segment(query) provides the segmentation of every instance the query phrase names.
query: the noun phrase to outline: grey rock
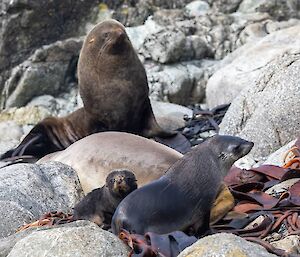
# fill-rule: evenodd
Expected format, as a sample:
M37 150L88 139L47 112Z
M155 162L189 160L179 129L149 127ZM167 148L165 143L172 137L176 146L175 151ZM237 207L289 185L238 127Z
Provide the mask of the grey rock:
M200 16L205 14L209 11L210 7L208 3L204 1L197 0L195 1L194 1L185 6L185 11L187 15L191 17L195 17Z
M19 142L24 132L23 131L22 127L19 125L14 121L3 121L5 122L0 122L0 155L16 146ZM0 162L0 168L5 163L1 164Z
M178 257L229 257L234 256L257 257L275 257L275 255L268 253L266 249L259 245L249 242L242 238L232 234L226 233L220 233L214 235L205 237L199 240L179 254Z
M22 239L37 229L35 228L29 228L25 230L14 234L5 238L0 239L0 257L5 257L9 254L11 250L17 242L21 239Z
M19 140L23 134L22 131L21 127L14 121L3 121L5 122L0 122L0 142L6 141L10 141Z
M134 47L141 56L143 56L143 59L150 60L163 64L189 60L202 59L211 56L212 54L203 38L196 35L192 35L189 31L193 29L195 30L195 24L177 23L173 21L175 20L168 14L166 23L171 20L170 24L166 24L162 25L150 17L145 23L144 25L135 27L127 28L127 32L133 43Z
M193 1L191 0L139 0L137 1L121 1L124 3L115 6L113 14L113 18L117 19L127 26L135 26L142 25L146 20L149 16L155 14L156 11L163 9L182 9L188 3ZM104 1L108 3L111 1Z
M49 112L52 116L56 116L60 117L65 116L78 109L84 105L80 102L79 104L78 100L80 96L78 90L77 85L67 93L60 94L60 96L55 98L53 96L49 95L45 95L33 98L27 105L27 107L29 106L42 107L49 111Z
M267 157L271 153L278 149L292 140L298 137L298 128L300 113L300 109L298 103L300 95L299 86L300 62L300 48L297 53L286 53L272 61L261 70L259 76L254 80L240 94L232 103L223 120L220 126L220 133L225 134L236 135L254 142L254 146L251 153L255 158ZM292 42L286 44L292 47ZM274 49L275 53L278 50Z
M207 1L212 7L215 11L225 13L231 13L235 12L238 8L242 0L207 0Z
M277 20L285 20L291 18L299 18L300 16L300 9L299 2L296 0L278 0L274 1L266 0L243 0L238 9L239 12L249 13L254 12L264 12L268 13L274 18Z
M163 129L168 130L175 130L184 126L185 124L183 117L186 115L186 116L191 117L193 113L192 110L186 107L175 104L163 102L155 101L152 100L151 103L153 111L153 112L158 123Z
M153 19L153 21L162 26L175 25L178 23L183 23L187 21L184 9L159 9L151 16Z
M252 87L255 82L265 69L266 66L277 57L280 56L286 52L297 52L300 48L300 24L289 28L277 31L263 38L257 42L248 43L235 51L238 53L231 53L234 57L231 62L213 74L213 76L209 79L206 90L207 102L210 108L220 104L229 103L244 89L248 87Z
M92 256L97 257L117 256L124 257L128 256L128 248L123 243L123 242L114 235L101 229L95 224L75 227L57 227L46 230L37 231L32 233L23 239L17 242L7 257L19 257L20 255L26 257L38 257L42 256L47 257L58 257L62 256L67 257L88 257Z
M45 108L42 106L25 106L27 107L15 108L10 108L6 109L1 112L0 113L0 122L10 121L14 121L15 122L19 125L25 125L29 124L34 125L40 121L41 120L49 116L50 116L50 112Z
M75 81L76 66L79 53L83 42L83 38L77 39L68 39L64 41L59 41L53 44L45 46L35 51L35 53L27 60L14 68L10 77L5 84L4 89L4 93L2 99L2 105L4 108L13 107L20 107L25 105L34 97L49 94L56 97L58 94L66 91L70 88L67 87L70 81Z
M180 60L183 54L183 50L185 45L185 34L176 28L167 27L156 33L148 35L145 40L142 47L139 52L146 58L150 58L155 61L161 63L173 63Z
M83 227L90 226L88 227L93 227L96 225L95 224L89 221L84 220L80 220L74 222L63 224L51 226L31 227L13 234L7 237L0 239L0 257L6 257L10 252L17 242L26 237L34 232L42 231L51 229L56 228L70 228Z
M34 50L46 44L50 44L58 40L62 40L67 38L84 34L84 24L89 20L93 19L95 14L93 10L98 4L98 0L88 0L83 2L79 0L73 1L65 1L55 0L51 1L43 0L2 0L0 6L0 36L1 40L0 45L0 91L2 91L4 83L10 74L11 68L25 61L31 54Z
M11 234L24 224L34 219L38 219L41 215L50 211L60 211L69 212L74 205L80 200L83 195L79 180L75 171L70 167L61 163L52 162L45 164L17 164L6 167L0 169L0 214L1 218L0 227L0 237L5 237Z
M300 237L297 235L292 235L285 237L286 238L270 243L275 247L284 250L288 253L293 254L299 254L300 252Z
M204 97L205 91L205 84L213 70L213 66L215 65L215 61L200 61L198 62L183 62L178 64L170 65L166 65L158 66L150 64L146 64L146 68L151 98L157 100L164 101L185 105L201 101Z

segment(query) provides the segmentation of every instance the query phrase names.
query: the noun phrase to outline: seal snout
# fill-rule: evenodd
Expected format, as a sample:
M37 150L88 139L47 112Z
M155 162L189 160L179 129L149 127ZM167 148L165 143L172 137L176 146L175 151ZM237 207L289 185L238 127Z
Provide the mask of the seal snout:
M246 155L250 152L254 145L254 143L249 141L243 140L243 141L240 146L239 148L241 149L242 156Z
M115 43L118 44L123 44L121 43L125 40L126 36L126 32L120 28L119 28L117 30L116 28L113 32L113 35L115 39Z

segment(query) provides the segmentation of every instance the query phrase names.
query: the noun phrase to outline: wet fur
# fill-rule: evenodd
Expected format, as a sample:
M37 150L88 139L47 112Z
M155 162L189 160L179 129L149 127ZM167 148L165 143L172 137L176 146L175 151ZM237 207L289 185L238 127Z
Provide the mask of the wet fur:
M95 189L86 195L74 208L73 220L89 220L95 223L100 226L104 229L110 228L111 220L114 213L118 205L126 196L137 188L136 180L134 175L132 172L124 170L118 170L114 171L108 175L106 183L102 188ZM118 175L120 175L123 177L123 181L127 186L125 191L121 191L115 188L114 189L114 184L109 181Z

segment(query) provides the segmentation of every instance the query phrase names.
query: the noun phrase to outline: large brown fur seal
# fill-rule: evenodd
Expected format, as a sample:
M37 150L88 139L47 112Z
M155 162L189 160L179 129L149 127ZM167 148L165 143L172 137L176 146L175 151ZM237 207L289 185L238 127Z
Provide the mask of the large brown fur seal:
M164 234L179 230L193 235L200 236L209 230L210 211L224 177L235 161L248 153L253 148L253 143L237 137L216 135L196 147L173 165L171 167L163 177L144 186L136 190L127 196L119 205L112 219L112 229L115 234L119 234L123 228L131 233L144 234L147 232L153 232L159 234Z
M79 87L84 107L63 118L47 118L36 125L23 140L18 147L9 151L2 155L0 159L21 155L32 155L38 158L52 152L64 149L76 141L88 135L102 131L123 131L132 133L147 137L152 137L157 136L166 137L174 134L162 130L157 123L154 116L148 95L149 91L145 69L137 56L122 24L114 20L107 20L98 24L90 31L85 40L80 53L78 68Z
M115 170L110 172L106 179L106 184L101 188L95 189L84 197L74 208L73 220L81 220L81 219L93 221L104 229L110 228L111 222L112 217L118 205L128 194L137 189L137 185L135 175L131 171L125 170Z
M44 157L37 162L41 163L51 161L59 161L72 167L77 172L80 182L85 194L96 188L102 187L105 183L105 179L111 170L120 169L126 169L134 172L140 186L159 178L167 171L169 167L182 157L183 155L176 151L166 146L140 136L122 132L101 132L86 137L76 142L63 151L50 154Z

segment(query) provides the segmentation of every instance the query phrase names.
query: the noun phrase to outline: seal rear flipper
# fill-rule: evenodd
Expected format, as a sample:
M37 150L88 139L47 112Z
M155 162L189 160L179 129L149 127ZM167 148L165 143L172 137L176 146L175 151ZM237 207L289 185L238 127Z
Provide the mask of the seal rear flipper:
M64 149L64 147L60 144L58 139L55 135L55 130L51 124L54 118L47 118L35 126L33 128L17 147L8 151L1 156L0 160L7 158L28 155L38 158L42 157L49 153ZM53 132L51 135L51 131Z

